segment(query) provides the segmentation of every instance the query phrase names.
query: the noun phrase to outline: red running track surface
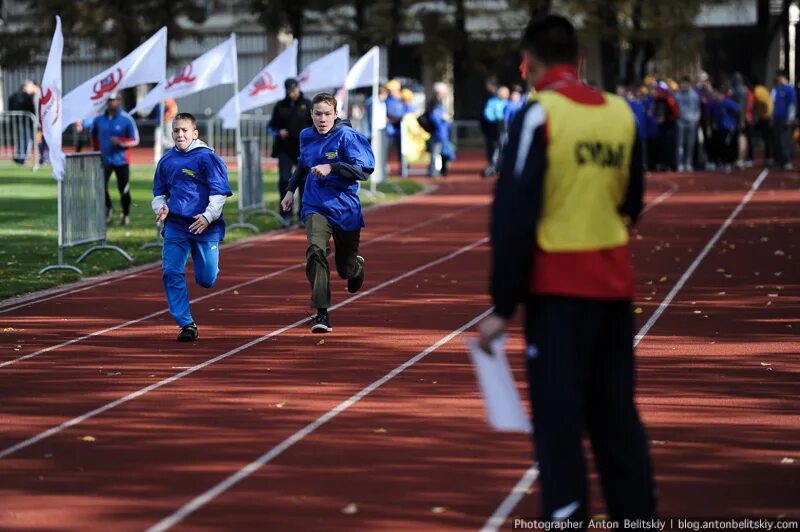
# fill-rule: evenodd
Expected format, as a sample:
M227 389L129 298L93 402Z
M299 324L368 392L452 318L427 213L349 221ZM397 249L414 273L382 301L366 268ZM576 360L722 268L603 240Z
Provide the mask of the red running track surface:
M344 281L334 280L333 334L311 335L303 322L309 294L302 264L306 238L297 230L223 247L219 284L207 291L190 284L202 340L190 345L175 343L176 328L166 312L158 267L111 279L102 284L0 311L0 529L144 529L174 515L178 528L204 529L459 530L483 527L534 459L526 435L493 433L484 422L480 396L458 331L489 308L487 285L488 247L485 242L492 183L478 178L478 160L460 161L434 193L368 212L362 240L367 269L366 285L355 298L344 291ZM651 437L662 515L800 517L800 420L799 349L800 271L795 265L800 227L800 182L793 173L771 172L703 258L695 260L752 187L758 170L727 174L657 174L649 177L648 200L654 203L632 237L638 280L639 326L645 324L693 262L693 271L638 346L638 403ZM510 512L511 516L537 516L538 485L534 483ZM521 356L510 356L521 392L525 393ZM521 353L520 330L515 327L510 353ZM600 490L593 490L593 511L603 513ZM251 463L249 474L231 478ZM362 391L356 402L342 403Z

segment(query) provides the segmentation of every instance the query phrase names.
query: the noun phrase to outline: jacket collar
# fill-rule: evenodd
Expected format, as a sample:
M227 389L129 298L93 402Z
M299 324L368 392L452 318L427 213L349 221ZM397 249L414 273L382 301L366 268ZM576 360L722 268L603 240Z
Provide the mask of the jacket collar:
M535 86L536 91L552 89L567 85L579 84L579 80L577 70L574 66L566 64L560 64L552 67L546 71L544 75Z

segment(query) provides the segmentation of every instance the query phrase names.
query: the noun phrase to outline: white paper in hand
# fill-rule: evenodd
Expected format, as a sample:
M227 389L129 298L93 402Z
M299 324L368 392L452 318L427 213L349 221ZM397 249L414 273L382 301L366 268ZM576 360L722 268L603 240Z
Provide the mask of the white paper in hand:
M470 357L475 368L476 374L483 396L489 424L496 430L500 431L521 432L531 433L531 423L522 405L518 391L515 385L505 353L506 336L500 336L491 343L492 355L485 353L474 339L465 340L470 352Z

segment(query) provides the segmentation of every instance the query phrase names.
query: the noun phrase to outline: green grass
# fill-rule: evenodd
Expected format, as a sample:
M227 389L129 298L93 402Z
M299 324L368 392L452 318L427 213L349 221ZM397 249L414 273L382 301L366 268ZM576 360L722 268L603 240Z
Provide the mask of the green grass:
M122 228L116 218L107 230L107 242L121 247L135 259L130 263L112 250L95 252L78 265L74 261L90 246L86 245L65 249L65 263L76 265L83 271L82 275L64 270L50 271L39 277L39 269L57 262L57 189L48 166L35 172L9 163L0 163L0 300L14 296L71 282L110 271L160 260L160 248L140 249L142 244L154 241L156 235L150 203L152 196L152 166L132 166L131 187L132 198L131 225ZM362 205L367 206L396 199L401 196L418 192L423 187L412 180L393 180L389 183L382 183L376 188L383 193L378 199L362 195ZM265 173L264 186L267 208L278 211L277 174L273 171ZM228 226L238 219L236 188L237 180L236 172L232 171L229 176L235 194L226 204L224 212ZM279 222L267 214L256 214L247 219L262 232L279 228ZM241 229L228 229L225 242L230 243L253 235L252 231ZM120 210L115 178L111 178L110 189L116 212ZM369 182L364 188L369 189Z

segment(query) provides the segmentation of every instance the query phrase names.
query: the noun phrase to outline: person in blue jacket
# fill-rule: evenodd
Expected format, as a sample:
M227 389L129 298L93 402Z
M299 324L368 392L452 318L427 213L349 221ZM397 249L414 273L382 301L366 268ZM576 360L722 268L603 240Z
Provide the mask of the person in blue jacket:
M444 176L448 176L448 164L455 159L455 153L451 140L451 118L445 105L445 100L449 93L448 86L442 82L436 82L433 86L433 96L427 107L426 113L429 119L431 128L431 136L428 142L428 148L431 155L428 174L433 177L437 175ZM439 156L441 160L441 168L437 174L436 161Z
M717 89L714 100L708 103L707 111L711 128L711 141L712 145L711 156L712 161L716 166L728 171L736 158L738 147L738 118L741 107L723 91Z
M792 154L791 139L792 123L795 119L797 104L797 97L795 89L789 82L786 71L781 70L777 74L777 82L771 94L773 102L772 122L774 138L773 142L775 150L775 161L778 166L788 170L792 169Z
M192 341L198 338L198 329L190 312L189 297L185 276L185 268L190 253L193 259L195 282L206 289L215 284L219 271L219 245L225 235L225 224L222 212L225 201L232 193L228 181L226 164L199 137L195 117L189 113L178 113L172 122L172 134L175 146L162 157L156 167L154 178L152 207L158 223L163 223L162 278L170 312L181 329L177 341Z
M306 272L311 288L311 307L317 309L317 314L311 320L311 330L314 334L332 332L328 310L331 304L330 269L327 257L330 251L330 238L334 241L336 270L342 279L347 279L347 290L351 293L358 292L364 281L364 258L358 254L361 229L365 224L358 192L360 181L365 181L374 170L375 160L369 141L352 127L349 121L337 119L337 102L330 93L319 93L312 101L312 113L313 127L304 129L300 135L300 155L297 168L289 184L288 190L281 202L284 212L291 208L298 183L305 181L301 216L307 231Z
M116 174L118 189L120 193L122 210L121 217L121 225L127 225L131 222L129 217L131 201L130 186L129 182L130 176L129 164L130 160L129 148L137 146L139 142L139 133L133 118L121 108L121 95L115 91L110 94L105 112L95 117L92 124L91 133L93 144L99 146L103 161L105 184L105 199L107 219L107 223L111 222L113 215L113 205L108 192L108 185L112 172Z

